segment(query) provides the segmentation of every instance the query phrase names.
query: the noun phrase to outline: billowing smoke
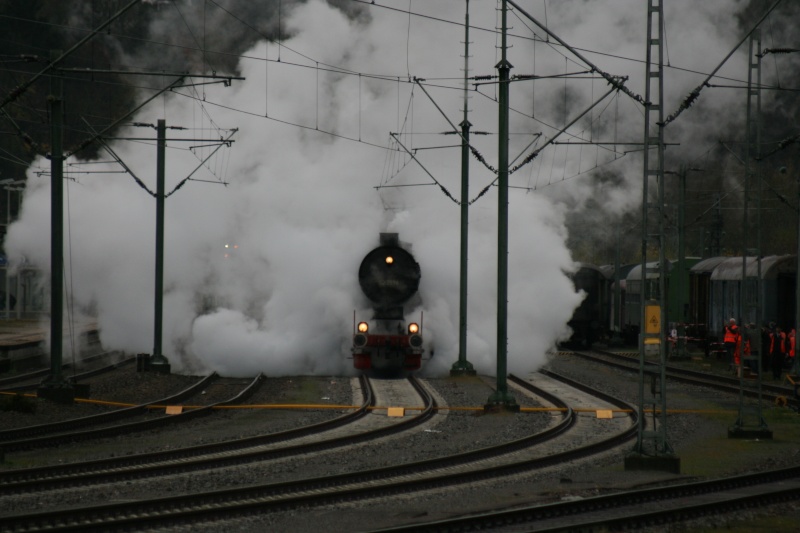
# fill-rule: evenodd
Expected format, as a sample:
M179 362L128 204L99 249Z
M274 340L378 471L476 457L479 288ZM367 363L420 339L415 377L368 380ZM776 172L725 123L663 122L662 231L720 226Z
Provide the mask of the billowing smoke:
M439 109L456 125L462 121L463 27L435 20L464 21L464 2L411 2L411 9L430 16L424 19L388 9L341 9L318 0L284 4L279 25L273 11L262 34L283 34L282 45L258 39L234 68L247 80L168 92L132 120L153 125L159 119L188 130L168 130L167 137L206 139L192 143L169 141L167 153L167 192L172 191L199 163L211 148L188 149L227 135L230 128L238 128L231 149L224 148L167 200L164 320L164 351L176 372L216 371L228 375L350 372L349 350L354 310L367 315L369 306L358 287L356 271L363 256L378 243L379 232L396 232L411 245L422 270L422 307L427 353L436 352L424 368L430 374L446 373L458 355L460 207L461 156L457 137L440 133L453 130ZM604 170L609 211L628 209L637 203L642 160L604 149L552 146L512 176L509 218L509 371L522 372L539 367L556 341L569 333L565 325L581 299L564 273L575 267L566 244L565 218L570 210L597 196L592 174ZM71 174L67 183L67 289L79 308L97 314L104 346L133 353L152 352L155 221L155 199L115 164L93 164L91 174ZM491 82L470 93L469 106L475 149L487 163L470 158L469 360L483 373L494 374L496 346L497 189L492 186L497 158L497 88ZM536 147L607 89L604 81L561 80L513 83L511 93L511 159ZM643 57L644 7L631 1L624 11L613 1L601 8L581 2L556 2L530 10L574 46L635 58ZM36 174L49 163L40 159L29 170L28 190L19 221L13 225L5 242L9 255L49 269L49 180ZM585 68L564 59L566 50L534 41L520 18L510 17L514 27L509 58L516 74L558 74ZM736 20L722 18L705 7L680 21L705 30L703 64L685 51L679 37L670 42L672 57L687 58L686 68L709 69L736 39ZM622 97L620 103L601 107L569 131L585 140L617 136L639 141L642 129L637 107ZM495 75L499 54L493 29L499 25L494 2L471 2L470 75ZM150 190L155 190L155 143L116 141L112 148ZM642 93L643 64L594 55L590 59L613 74L631 76L630 89ZM128 126L117 137L155 137L154 129ZM157 20L151 34L181 31ZM672 104L698 77L669 92ZM415 154L421 165L411 160L390 132ZM241 20L250 20L236 6L225 4ZM195 57L189 62L193 68L210 67ZM220 38L207 23L209 43ZM712 109L722 110L725 105L710 98ZM87 168L73 158L68 169ZM186 21L204 20L195 10ZM411 81L422 77L426 92Z
M677 172L681 166L701 168L705 183L696 183L701 174L692 174L688 188L700 191L724 184L723 191L732 193L725 201L736 202L742 188L746 108L747 58L749 39L736 49L737 45L775 2L755 0L748 2L731 0L706 4L664 3L664 117L676 112L693 90L700 88L699 97L665 129L667 180L668 204L677 200ZM642 235L637 213L641 208L643 171L640 145L581 147L561 145L541 157L529 171L531 187L571 208L568 223L572 245L583 239L581 259L593 261L613 257L618 226L623 234ZM646 2L548 2L547 18L553 31L608 73L630 77L625 85L638 95L645 96ZM797 131L790 118L796 115L797 102L793 92L774 89L796 87L798 54L766 54L762 66L762 101L763 141L769 146ZM642 106L620 94L609 106L599 106L569 131L585 140L641 143L643 139ZM584 82L580 92L573 91L578 82L566 83L559 79L561 100L549 93L551 125L563 124L562 110L566 99L572 116L608 89L604 83ZM790 27L798 10L796 3L782 2L761 25L761 49L795 46ZM701 252L701 224L709 222L713 197L694 195L687 204L687 219L697 224L688 229L692 253ZM579 71L582 64L553 54L536 56L538 73L549 66L552 72ZM641 246L631 238L622 240L623 259L634 260ZM729 230L733 251L742 240ZM706 87L701 84L717 66L717 74ZM655 111L651 116L651 134L657 133ZM546 117L547 107L536 106L539 117ZM655 83L650 100L659 98ZM734 54L722 64L725 57L736 48ZM651 194L657 186L651 181ZM610 182L625 184L610 187Z

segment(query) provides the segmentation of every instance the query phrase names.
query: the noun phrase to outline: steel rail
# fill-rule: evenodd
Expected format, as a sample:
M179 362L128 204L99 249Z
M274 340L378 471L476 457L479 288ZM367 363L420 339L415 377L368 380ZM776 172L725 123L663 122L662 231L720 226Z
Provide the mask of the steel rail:
M130 502L22 516L6 516L1 531L71 531L108 531L133 527L154 527L158 524L190 523L206 519L301 508L310 506L383 497L428 489L445 487L516 474L577 459L617 446L635 436L637 420L635 411L628 414L632 422L629 428L597 443L550 455L506 464L480 467L466 471L441 473L436 471L455 464L466 466L488 455L497 456L519 450L520 441L527 441L532 446L545 438L540 434L501 445L451 456L397 466L325 477L186 495L149 501ZM414 478L411 474L432 474L425 479ZM614 405L629 407L623 402L615 400ZM552 373L555 379L563 379ZM567 424L574 423L565 418Z
M536 533L562 531L601 531L634 530L646 527L655 527L710 515L739 511L745 508L773 505L783 502L800 499L800 492L796 483L786 486L768 486L758 494L734 494L729 498L714 502L687 504L684 499L722 492L735 492L744 488L762 485L773 485L800 478L800 466L791 468L699 482L686 483L643 489L550 504L529 506L517 509L471 515L452 519L423 523L418 523L377 530L383 532L413 531L418 532L440 531L456 532L484 531L499 527L516 528L523 526ZM542 522L556 518L573 517L588 513L608 513L604 516L568 523L565 519L560 526L547 526ZM679 499L680 501L668 508L645 511L641 510L641 505L654 502L661 503ZM631 508L629 514L622 516L609 516L611 510L618 510L627 507Z
M7 430L0 432L0 447L6 452L47 446L88 439L105 437L127 432L126 427L131 431L136 431L135 425L140 424L143 429L149 426L154 427L164 422L152 420L107 428L83 431L62 432L69 429L85 428L90 426L114 422L130 417L146 413L151 405L172 404L180 402L194 395L206 387L219 376L214 372L183 390L171 396L143 404L89 416L52 423ZM171 415L165 419L181 420L178 415ZM202 409L196 409L180 414L187 415ZM190 417L185 415L184 420Z
M347 443L348 437L286 447L277 450L259 449L265 446L338 428L362 418L375 403L374 393L368 379L361 375L360 382L363 393L363 401L360 407L354 411L330 420L276 433L176 449L100 460L9 471L0 473L0 494L14 494L137 479L228 466L328 449ZM376 438L387 433L377 429L369 438ZM424 413L425 419L430 416L431 410Z
M668 379L690 384L704 386L731 393L738 394L741 388L740 378L723 376L666 365L666 375ZM579 357L624 370L638 372L638 361L633 365L625 364L609 360L628 361L632 359L628 356L602 351L593 351L603 357L599 357L589 352L576 351L570 352ZM800 405L795 397L793 388L762 383L762 397L775 401L780 397L786 399L787 404L796 410ZM758 390L742 387L743 395L750 397L758 397Z
M11 494L85 485L96 483L136 479L158 475L168 472L174 473L179 470L185 472L199 469L202 463L223 467L222 460L213 461L208 456L216 454L240 453L244 457L246 450L327 431L346 425L364 416L375 403L374 394L368 380L362 375L360 381L364 397L361 405L358 409L330 420L275 433L156 452L152 452L113 458L0 472L0 494ZM235 464L229 456L224 462L228 464ZM189 460L206 456L204 460L189 461Z
M6 385L34 380L38 378L46 377L50 372L50 368L42 368L42 369L0 379L0 392L17 392L35 389L39 383L35 383L9 387ZM94 370L75 375L75 379L81 379L116 369L124 365L135 361L135 357L130 357L114 363ZM119 352L104 352L81 359L79 363L84 364L93 362ZM66 362L61 368L68 369L72 367L72 363Z

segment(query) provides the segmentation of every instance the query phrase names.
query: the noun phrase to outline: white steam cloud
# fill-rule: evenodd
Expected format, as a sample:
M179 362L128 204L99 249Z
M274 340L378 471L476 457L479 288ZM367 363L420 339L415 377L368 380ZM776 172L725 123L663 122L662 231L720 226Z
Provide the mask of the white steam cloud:
M380 149L394 145L388 132L402 132L402 143L409 147L457 145L458 137L437 135L451 128L422 90L407 82L414 76L427 79L427 91L455 125L462 121L463 27L388 10L369 9L370 17L353 20L320 0L311 0L283 14L282 26L292 35L283 48L263 42L247 52L240 65L245 82L176 91L155 102L133 120L154 125L158 119L190 130L168 130L168 137L219 138L211 124L238 129L232 149L222 149L195 178L211 181L222 175L228 186L192 180L167 199L163 351L176 372L218 371L225 375L338 374L352 372L349 350L354 310L367 315L369 306L357 284L357 270L363 256L378 243L378 232L396 232L411 248L422 268L421 298L427 351L436 350L423 371L431 376L446 373L458 356L460 210L405 153ZM152 351L155 229L155 200L124 173L72 174L66 183L67 289L80 308L97 314L103 346L132 353ZM511 189L509 223L509 371L524 372L540 367L548 350L569 332L565 324L581 299L564 273L575 267L565 243L563 198L585 198L589 189L579 180L570 180L556 190L528 192ZM494 374L496 346L497 191L493 187L470 207L470 230L468 358L481 373ZM547 17L552 29L577 46L642 58L645 6L629 1L623 18L618 3L550 2ZM541 121L560 127L566 116L570 118L604 90L605 82L570 82L566 93L563 80L512 86L511 159L523 150L539 131L551 136L554 130L522 114L534 112ZM41 159L32 166L21 216L9 231L5 246L12 260L25 259L49 271L49 179L35 174L49 163ZM556 74L580 69L564 59L564 49L512 37L509 58L515 73ZM484 85L468 101L473 132L492 132L487 136L472 135L473 142L490 165L497 165L497 110L494 85ZM454 147L415 152L426 169L456 198L460 190L460 150ZM117 141L112 148L151 189L155 190L155 144ZM499 58L495 33L473 29L470 35L470 74L494 76ZM567 174L565 152L554 149L512 178L512 186L541 188L542 172ZM199 162L189 143L174 141L167 151L167 191L171 191ZM464 2L411 2L412 10L459 23L464 21ZM471 2L471 24L489 30L498 26L495 2ZM496 176L472 157L470 199L475 198ZM611 73L641 78L644 65L591 56ZM703 7L694 24L720 33L736 25ZM641 163L631 157L617 168L624 182L636 183L641 174ZM638 116L616 123L629 138L638 139L642 130ZM718 47L706 51L718 59L736 34L726 40L708 36ZM611 197L626 207L640 200L634 190ZM593 135L610 135L616 122L604 116ZM118 136L155 136L154 130L130 127ZM515 35L531 35L519 19L511 18ZM529 12L545 21L543 6L537 3ZM224 244L238 245L232 257L224 257ZM91 169L119 170L119 166L95 164ZM374 189L382 182L405 187ZM628 86L640 93L644 88L634 80ZM343 74L344 70L390 78ZM594 159L610 157L591 148ZM85 168L70 159L70 170ZM678 89L683 95L696 78Z

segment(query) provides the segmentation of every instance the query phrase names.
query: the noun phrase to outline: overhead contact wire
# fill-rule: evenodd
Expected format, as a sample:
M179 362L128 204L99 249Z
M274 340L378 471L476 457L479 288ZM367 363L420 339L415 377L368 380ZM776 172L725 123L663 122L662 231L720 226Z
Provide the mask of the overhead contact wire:
M395 133L391 133L392 136L396 141L410 156L413 160L419 164L422 169L434 182L442 191L442 192L456 204L461 206L461 202L452 196L452 194L433 176L408 148L405 147L402 142L398 139L398 135Z
M673 121L685 110L692 106L699 97L702 90L728 60L733 54L778 5L780 4L782 0L777 0L755 24L752 28L736 45L711 73L707 76L705 80L692 91L681 103L678 109L667 117L662 125L665 126Z

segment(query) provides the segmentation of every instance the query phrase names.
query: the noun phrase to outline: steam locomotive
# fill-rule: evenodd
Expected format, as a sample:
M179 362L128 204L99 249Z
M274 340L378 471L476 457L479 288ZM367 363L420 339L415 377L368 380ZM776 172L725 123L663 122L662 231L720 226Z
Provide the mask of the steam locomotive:
M407 321L405 317L405 305L413 306L419 303L418 289L421 275L419 265L406 247L402 246L396 233L380 233L380 245L368 253L361 263L358 274L360 286L365 296L372 302L373 313L370 319L357 318L354 311L354 327L352 343L353 364L355 368L375 375L398 375L415 371L420 368L423 351L422 324L420 313L420 322Z

